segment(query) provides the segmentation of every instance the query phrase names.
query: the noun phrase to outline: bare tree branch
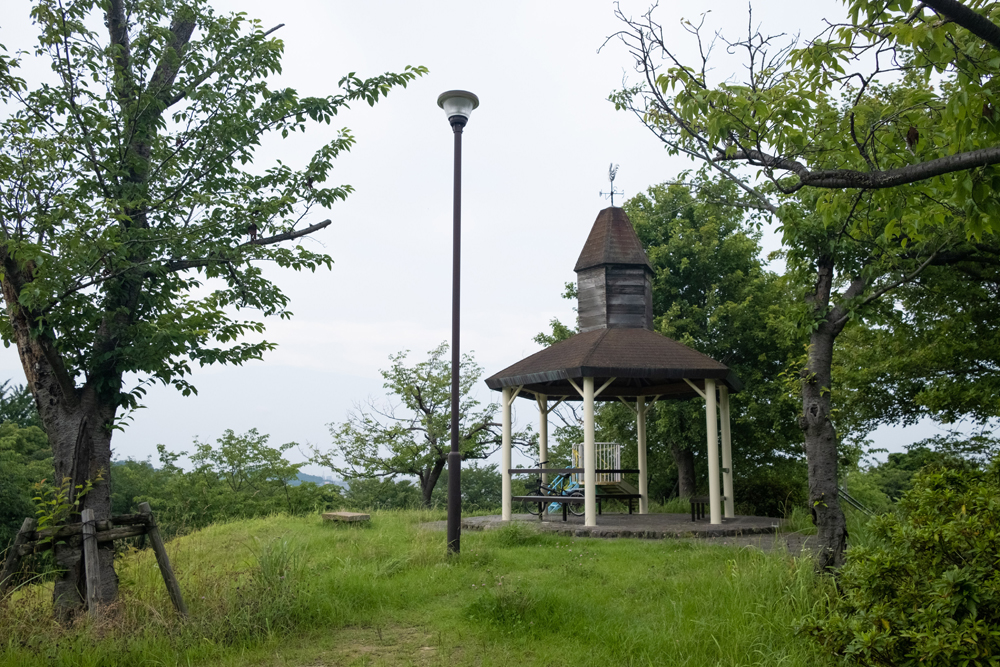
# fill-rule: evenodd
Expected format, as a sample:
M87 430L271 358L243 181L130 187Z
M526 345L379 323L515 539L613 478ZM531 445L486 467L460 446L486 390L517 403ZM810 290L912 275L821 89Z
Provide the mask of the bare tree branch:
M945 16L991 45L996 49L1000 50L1000 28L986 17L955 0L926 0L922 4L932 8L938 13Z
M283 241L291 240L305 236L329 226L333 222L329 219L300 230L294 230L269 237L257 239L235 246L241 248L248 246L260 246L271 245ZM189 260L176 260L167 263L165 268L169 272L174 272L196 268L222 261L230 261L220 257L205 258Z

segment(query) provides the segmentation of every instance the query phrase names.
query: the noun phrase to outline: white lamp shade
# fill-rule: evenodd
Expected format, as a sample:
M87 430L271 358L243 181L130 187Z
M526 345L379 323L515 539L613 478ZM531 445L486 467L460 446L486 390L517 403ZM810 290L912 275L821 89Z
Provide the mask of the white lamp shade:
M479 106L479 100L477 96L467 91L459 90L452 90L441 94L438 98L438 106L445 110L447 118L451 119L452 117L459 116L466 120L470 117L472 110Z

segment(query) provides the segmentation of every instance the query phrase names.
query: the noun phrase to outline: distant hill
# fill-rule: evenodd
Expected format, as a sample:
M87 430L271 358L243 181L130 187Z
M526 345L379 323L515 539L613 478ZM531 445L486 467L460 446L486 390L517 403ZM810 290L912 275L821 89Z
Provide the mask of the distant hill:
M303 482L311 482L321 486L327 484L334 484L346 488L346 483L341 480L337 480L330 478L326 478L319 476L299 472L296 479L289 484L295 487Z

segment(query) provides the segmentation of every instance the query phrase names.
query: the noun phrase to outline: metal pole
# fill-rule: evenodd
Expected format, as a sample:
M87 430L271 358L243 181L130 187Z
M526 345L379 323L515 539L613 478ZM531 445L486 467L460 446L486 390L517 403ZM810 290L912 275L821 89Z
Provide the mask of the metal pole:
M448 506L447 529L447 549L449 553L460 553L461 513L461 460L459 427L460 369L460 267L461 245L461 164L462 132L467 120L460 116L453 116L450 120L454 135L454 189L453 212L453 265L451 393L451 448L448 458Z

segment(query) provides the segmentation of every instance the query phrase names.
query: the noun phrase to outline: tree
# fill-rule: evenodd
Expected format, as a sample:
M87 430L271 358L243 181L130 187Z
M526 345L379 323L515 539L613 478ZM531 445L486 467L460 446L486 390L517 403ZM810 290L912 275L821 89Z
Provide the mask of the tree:
M339 506L344 502L337 485L318 486L311 482L295 483L303 463L291 463L283 455L296 444L288 443L274 447L268 444L269 436L251 428L246 434L227 430L213 443L194 441L195 452L169 452L164 445L157 445L160 466L155 468L149 461L114 461L111 468L113 507L116 513L132 513L142 501L157 507L157 519L162 531L170 535L201 528L213 523L265 516L278 512L298 515ZM188 455L194 468L186 471L177 465L177 460Z
M657 331L726 363L743 379L747 389L733 397L733 439L743 445L733 450L742 483L765 467L795 461L802 453L789 395L782 383L775 382L801 347L794 331L790 332L780 317L792 295L778 275L765 269L760 247L759 219L747 218L734 185L723 179L710 180L699 174L691 184L660 184L631 198L624 206L653 268L653 314ZM665 498L675 489L675 479L664 474L674 465L678 495L686 497L696 494L696 460L702 467L705 436L704 402L697 401L661 401L652 406L646 422L651 494ZM600 406L596 420L606 438L632 442L635 438L635 414L615 402ZM576 331L553 319L551 333L535 336L536 342L547 346L571 336ZM575 286L569 284L563 297L576 298ZM578 443L582 437L573 432L567 432Z
M1000 172L989 166L1000 160L998 127L993 124L993 50L958 24L925 14L928 2L911 11L909 2L872 3L849 1L850 23L832 24L828 32L801 48L755 31L725 46L745 55L746 80L710 81L712 42L701 41L701 25L685 24L701 47L701 63L685 63L670 49L650 11L637 21L618 13L627 27L618 33L634 58L643 81L612 96L617 107L634 111L672 152L688 155L735 183L745 195L742 203L768 212L781 223L791 277L802 287L798 307L788 313L810 337L801 372L802 411L799 418L809 461L810 500L821 546L820 568L841 564L847 529L837 497L838 437L831 416L833 390L832 367L834 344L848 322L870 311L870 306L929 267L957 262L995 261L1000 249L994 238L997 203L989 194ZM750 175L737 170L752 167Z
M52 452L44 432L37 426L21 426L11 421L4 421L0 426L0 553L4 550L16 535L26 517L33 517L35 513L32 490L34 485L51 476Z
M41 426L37 410L35 406L33 397L29 389L24 385L18 385L10 386L11 379L0 384L0 424L10 421L23 427L32 426Z
M880 305L874 326L855 325L844 332L844 342L833 358L835 378L849 399L840 401L841 423L862 432L883 421L911 424L928 415L945 425L967 420L986 428L1000 419L1000 315L995 306L1000 298L1000 272L997 265L960 262L948 267L929 267L912 282L897 289L892 302Z
M322 452L314 448L312 462L329 468L346 479L361 478L394 478L400 475L416 477L419 481L422 502L426 508L432 505L432 493L445 467L450 449L451 366L447 359L448 345L443 343L428 353L428 359L407 367L407 351L390 356L392 368L380 371L385 381L383 386L398 403L391 399L381 404L371 400L350 413L346 422L329 426L334 445L333 451ZM467 353L460 364L460 449L463 460L487 458L501 445L500 423L493 421L499 405L492 403L484 407L470 393L482 374L482 370ZM513 434L514 443L527 444L527 432Z
M758 216L746 217L735 186L722 178L710 182L699 175L689 186L675 183L653 186L623 204L653 268L652 295L655 330L730 365L744 382L745 390L732 398L735 466L741 483L764 469L800 458L801 448L792 402L779 377L801 348L801 340L782 323L780 316L792 296L779 276L765 268L759 244ZM666 497L675 489L675 478L666 476L672 464L677 470L676 487L681 498L696 494L696 461L703 479L705 430L704 402L698 399L687 401L662 401L652 405L646 422L651 494ZM598 422L606 438L635 442L635 415L627 407L611 402L599 409ZM553 338L561 336L565 325L553 323Z
M204 0L139 3L128 0L38 0L30 11L40 33L34 57L49 59L57 81L31 86L14 76L19 60L4 57L0 63L0 97L12 111L0 126L0 280L8 314L0 329L3 339L17 346L28 383L53 448L56 479L70 478L70 487L103 476L82 503L101 519L108 517L110 505L111 432L122 424L120 411L138 406L145 382L158 381L190 394L194 389L186 379L193 364L240 364L261 357L273 344L240 341L242 335L265 330L259 318L239 319L239 311L252 310L263 316L289 317L287 296L258 267L263 261L298 270L330 266L331 258L290 243L325 227L330 221L306 224L310 213L347 197L351 186L324 186L336 157L354 143L346 129L297 170L280 162L266 169L253 165L254 153L265 134L303 131L310 122L328 123L353 101L374 102L427 70L419 67L362 80L352 73L340 80L336 95L303 98L293 89L271 89L267 77L280 71L283 44L241 14L218 16ZM55 546L55 557L63 572L53 591L57 607L66 613L83 606L80 549L66 543ZM113 601L117 590L110 543L100 548L101 603ZM135 389L122 384L127 373L143 378ZM105 35L90 30L104 20Z
M779 318L791 296L777 275L765 268L759 244L759 215L746 216L746 210L732 204L739 199L735 185L722 179L711 183L696 177L697 200L690 187L666 184L653 187L629 200L624 206L653 265L653 309L657 331L719 360L734 369L745 384L745 391L733 396L733 438L742 445L735 451L741 477L763 465L773 465L779 460L798 457L801 453L794 422L788 418L790 406L786 391L777 380L800 345L796 337L788 335ZM702 401L660 403L651 422L664 444L668 443L678 471L680 496L694 494L693 454L704 449L704 406Z
M195 440L196 450L190 457L196 472L223 481L233 494L243 493L252 496L283 495L287 503L287 511L292 514L296 510L289 495L289 483L294 480L304 463L292 464L283 457L284 452L298 445L294 442L285 443L276 448L268 446L269 435L260 433L254 428L243 434L238 435L228 428L217 441L217 447Z

